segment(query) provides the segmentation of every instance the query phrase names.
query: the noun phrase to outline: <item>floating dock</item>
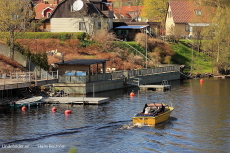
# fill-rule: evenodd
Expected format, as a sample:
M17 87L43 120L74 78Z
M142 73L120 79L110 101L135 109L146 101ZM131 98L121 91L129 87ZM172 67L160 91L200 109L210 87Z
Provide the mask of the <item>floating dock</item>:
M100 104L105 103L109 101L109 98L97 97L46 97L48 98L43 98L42 101L49 104L54 104L52 103L61 104L98 104L96 105Z
M139 86L140 90L147 90L160 91L158 90L163 91L170 90L171 89L171 85L141 85Z

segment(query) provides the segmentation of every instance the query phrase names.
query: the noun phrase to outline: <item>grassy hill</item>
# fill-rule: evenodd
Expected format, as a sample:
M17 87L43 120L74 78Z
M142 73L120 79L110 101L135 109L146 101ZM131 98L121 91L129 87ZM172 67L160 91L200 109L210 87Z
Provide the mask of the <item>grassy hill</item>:
M190 47L190 42L187 40L181 40L177 43L170 44L173 50L175 53L172 58L172 62L175 64L178 64L185 65L185 69L184 72L187 73L195 74L202 73L211 73L215 72L215 69L212 69L212 59L203 53L201 51L200 53Z
M145 67L143 63L145 63L142 56L145 56L145 49L139 45L135 42L126 42L128 43L121 42L113 43L113 45L106 48L105 51L100 51L103 46L97 47L93 42L87 41L81 41L81 39L71 38L66 34L61 34L62 37L58 37L50 38L47 35L47 38L43 38L46 35L42 35L43 37L38 35L36 37L37 39L34 39L27 37L23 39L18 39L17 42L21 44L25 48L30 50L30 52L35 54L40 53L47 51L55 50L61 52L65 55L65 60L77 59L81 58L82 59L103 59L111 59L107 63L107 67L116 67L117 70L143 68ZM185 65L184 72L193 74L202 73L213 73L212 64L212 60L207 56L201 52L200 54L195 50L191 49L188 40L182 40L177 43L171 43L170 45L172 49L175 53L172 57L171 62L172 64L176 64ZM48 56L48 63L50 64L61 61L63 57L57 56ZM163 44L159 42L158 46L163 46ZM163 51L156 46L155 47L159 49L155 51ZM119 46L117 50L113 49L118 46ZM152 58L154 61L154 56ZM16 66L13 66L12 68L12 69ZM43 39L39 39L40 37Z

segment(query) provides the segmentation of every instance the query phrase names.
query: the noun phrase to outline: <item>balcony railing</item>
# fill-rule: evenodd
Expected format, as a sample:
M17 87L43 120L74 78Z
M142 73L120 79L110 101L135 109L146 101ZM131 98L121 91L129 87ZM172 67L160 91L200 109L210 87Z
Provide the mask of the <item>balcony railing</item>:
M59 76L59 82L62 83L82 83L93 82L102 81L119 79L130 78L134 78L139 76L143 76L157 74L173 72L179 71L179 65L170 65L164 66L166 65L161 65L161 67L150 68L146 69L129 70L121 71L116 71L109 73L97 74L93 75L79 76Z

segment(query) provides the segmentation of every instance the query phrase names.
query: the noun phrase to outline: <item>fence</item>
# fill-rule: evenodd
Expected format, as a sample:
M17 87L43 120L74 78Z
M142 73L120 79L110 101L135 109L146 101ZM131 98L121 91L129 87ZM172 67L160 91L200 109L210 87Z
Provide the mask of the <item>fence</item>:
M13 83L24 82L28 82L41 80L58 79L58 71L53 71L49 72L45 71L47 72L40 72L39 74L36 72L20 72L10 73L10 75L7 79L7 77L3 78L6 79L11 82Z
M129 70L121 71L116 71L109 73L97 74L93 75L79 76L59 76L59 82L62 83L83 83L100 81L113 80L117 79L130 78L141 76L151 75L156 74L172 72L178 71L179 69L179 65L160 65L160 67L151 68L145 69Z

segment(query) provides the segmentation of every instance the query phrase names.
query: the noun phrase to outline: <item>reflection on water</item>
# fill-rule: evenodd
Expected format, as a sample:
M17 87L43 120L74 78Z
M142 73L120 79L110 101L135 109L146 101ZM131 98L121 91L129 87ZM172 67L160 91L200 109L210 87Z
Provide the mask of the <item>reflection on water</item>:
M158 91L139 91L138 88L111 91L94 95L98 97L111 97L109 102L98 106L92 105L68 105L56 105L57 111L51 112L53 105L48 105L29 108L26 112L22 112L21 109L17 109L0 107L0 118L1 122L0 131L0 152L21 152L25 153L38 152L47 152L52 153L63 152L67 152L70 147L75 146L79 152L95 153L112 152L116 153L125 152L192 152L226 152L230 148L229 144L230 140L230 114L229 110L230 106L230 98L229 94L230 88L230 80L207 79L201 84L198 79L179 81L171 81L172 90L164 92ZM144 104L154 102L172 103L175 108L171 116L170 120L156 125L152 127L132 124L132 116L143 109ZM66 109L72 110L72 114L67 115L63 114ZM136 97L130 98L129 94L133 89ZM25 148L18 148L21 144Z

